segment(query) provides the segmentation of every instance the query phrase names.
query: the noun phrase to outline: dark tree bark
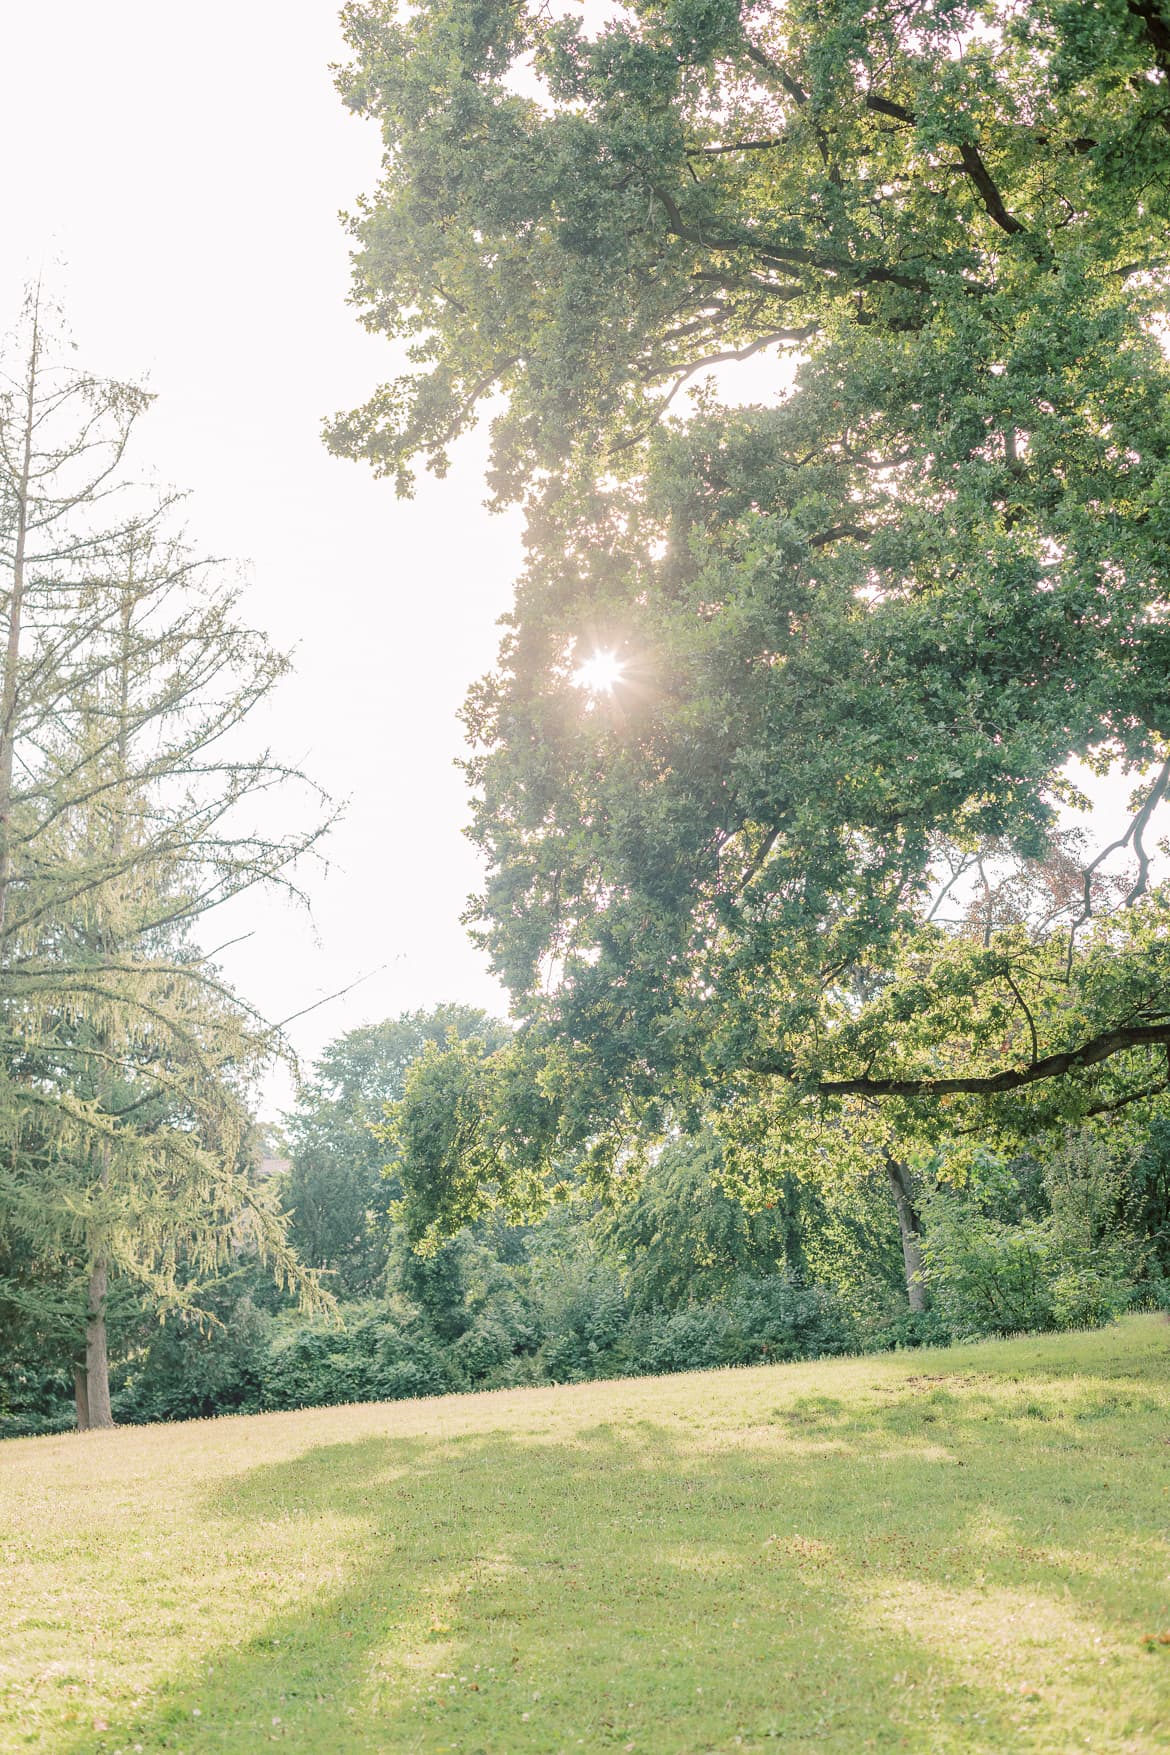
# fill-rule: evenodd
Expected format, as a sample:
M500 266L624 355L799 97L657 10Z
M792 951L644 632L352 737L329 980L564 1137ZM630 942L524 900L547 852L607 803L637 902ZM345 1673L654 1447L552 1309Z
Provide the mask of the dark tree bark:
M90 1424L88 1398L87 1374L84 1366L75 1363L73 1373L77 1427L79 1431L88 1430Z
M111 1428L113 1424L109 1390L107 1337L105 1311L108 1283L107 1267L104 1261L99 1261L91 1274L89 1282L89 1303L86 1332L86 1384L89 1427L95 1429Z
M912 1196L910 1181L906 1167L891 1155L886 1154L884 1161L887 1176L897 1212L903 1252L906 1285L910 1310L915 1313L922 1313L926 1307L924 1270L921 1244L922 1230L921 1219Z

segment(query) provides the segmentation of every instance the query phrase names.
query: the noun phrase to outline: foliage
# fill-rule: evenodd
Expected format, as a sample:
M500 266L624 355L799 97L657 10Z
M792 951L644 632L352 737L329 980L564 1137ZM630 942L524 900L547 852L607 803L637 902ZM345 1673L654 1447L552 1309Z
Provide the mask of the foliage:
M239 730L284 674L287 662L238 617L238 593L216 567L192 554L175 526L175 496L151 501L127 472L128 447L150 399L137 387L97 379L75 367L60 323L36 287L0 366L0 1157L0 1319L19 1327L25 1345L76 1367L79 1421L109 1425L106 1324L119 1281L152 1299L158 1312L197 1308L199 1284L216 1278L243 1232L281 1280L318 1305L322 1295L287 1243L285 1217L250 1177L249 1084L281 1043L228 986L194 932L211 908L257 884L290 885L290 867L311 848L324 827L258 829L261 796L304 777L240 743Z
M609 1253L586 1247L566 1248L564 1239L559 1239L544 1272L535 1274L546 1332L540 1358L544 1374L551 1382L576 1382L621 1374L623 1359L632 1363L629 1351L623 1348L631 1314L620 1268Z
M369 327L408 342L412 370L332 427L332 444L408 484L416 460L444 469L447 445L495 390L494 486L527 502L529 558L496 670L468 698L475 828L488 873L473 924L514 997L525 1031L494 1077L463 1067L456 1143L436 1067L408 1093L398 1126L435 1234L468 1222L494 1191L529 1205L537 1166L582 1148L613 1174L628 1144L727 1103L782 1143L829 1122L905 1151L993 1143L1012 1151L1044 1130L1132 1107L1148 1122L1166 1088L1167 890L1150 886L1149 821L1170 786L1165 566L1170 372L1160 339L1169 259L1163 161L1170 106L1170 38L1156 6L791 0L780 6L628 0L595 24L536 4L354 0L342 95L383 129L385 178L355 218L355 294ZM1139 781L1122 882L1057 827L1071 758ZM792 392L771 406L731 407L706 388L686 420L666 416L675 391L711 364L770 350L793 366ZM615 686L587 692L582 664L608 653Z
M605 1228L614 1248L628 1264L628 1287L632 1306L672 1309L683 1303L715 1295L737 1274L776 1271L778 1265L802 1266L806 1215L801 1209L798 1185L784 1190L787 1199L755 1214L725 1193L721 1183L724 1155L719 1138L709 1135L672 1141L643 1175L636 1193L615 1208Z
M987 1165L981 1185L959 1192L939 1188L929 1201L925 1259L938 1313L955 1336L1094 1326L1112 1319L1139 1297L1147 1250L1132 1222L1133 1202L1128 1168L1089 1134L1071 1135L1045 1167L1042 1185L1043 1206L1040 1216L1018 1216L1009 1166Z
M408 9L388 0L353 0L344 13L353 59L338 80L346 104L381 127L385 178L353 219L355 296L370 329L407 340L413 369L332 428L333 445L408 484L417 457L442 472L448 445L497 385L508 397L495 428L497 478L510 492L539 469L557 470L569 452L627 445L668 403L673 388L707 363L769 348L858 364L825 372L841 407L853 399L843 378L923 371L944 450L953 433L962 455L985 438L988 392L1010 408L1023 381L995 382L991 334L1006 342L1023 370L1061 396L1078 382L1060 366L1081 358L1087 388L1098 367L1091 340L1134 292L1135 277L1164 260L1166 200L1161 178L1168 45L1154 6L1111 4L1085 9L1052 0L1015 10L993 0L954 4L789 0L781 6L624 0L599 21L538 6L435 0Z
M401 1187L383 1177L387 1150L372 1125L382 1123L385 1105L402 1098L407 1069L429 1043L444 1045L450 1039L478 1038L496 1047L508 1036L504 1027L472 1007L442 1005L348 1032L329 1045L298 1094L296 1108L285 1118L293 1162L283 1197L291 1213L290 1236L306 1264L329 1269L330 1283L343 1298L370 1294L386 1269L387 1231L383 1220L388 1203L402 1194Z
M823 1287L804 1285L792 1275L782 1273L756 1278L741 1276L731 1282L720 1298L653 1313L648 1321L633 1324L623 1352L631 1369L652 1374L821 1357L862 1350L862 1338L839 1297Z
M261 1405L270 1408L287 1408L371 1400L381 1400L441 1393L453 1387L434 1339L420 1330L411 1308L392 1304L373 1307L355 1306L346 1311L346 1329L340 1332L335 1324L317 1322L285 1324L274 1340L266 1366Z
M230 1281L201 1288L200 1304L216 1318L215 1322L180 1312L163 1325L156 1323L144 1346L114 1373L113 1410L119 1424L206 1418L210 1415L258 1411L263 1405L262 1388L270 1373L268 1323L247 1289L241 1293Z
M1170 1282L1170 1122L1159 1120L1152 1125L1146 1138L1136 1150L1128 1208L1134 1228L1146 1243L1148 1269L1152 1279L1163 1284Z
M420 1256L399 1226L387 1235L385 1281L380 1296L340 1304L334 1320L308 1319L274 1296L256 1264L241 1260L233 1276L201 1294L215 1326L182 1319L148 1327L142 1308L113 1322L120 1357L114 1401L118 1419L128 1422L401 1398L528 1384L578 1382L943 1344L977 1335L1098 1325L1136 1303L1158 1301L1165 1280L1149 1277L1154 1244L1128 1162L1090 1135L1072 1135L1047 1162L981 1157L965 1185L923 1180L924 1244L930 1305L924 1314L907 1310L886 1196L876 1182L846 1185L796 1209L803 1246L824 1277L787 1262L782 1248L794 1216L751 1215L713 1179L718 1147L710 1136L676 1144L649 1165L628 1205L615 1211L585 1199L555 1204L539 1222L519 1230L490 1218ZM56 1430L68 1385L27 1371L0 1431Z

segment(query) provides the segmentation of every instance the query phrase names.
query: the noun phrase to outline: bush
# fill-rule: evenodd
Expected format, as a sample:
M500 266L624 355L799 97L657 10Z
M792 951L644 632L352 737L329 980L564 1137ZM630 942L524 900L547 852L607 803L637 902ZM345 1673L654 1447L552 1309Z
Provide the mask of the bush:
M1051 1294L1054 1328L1065 1329L1101 1326L1113 1320L1133 1303L1133 1287L1122 1280L1091 1267L1081 1266L1059 1274L1052 1283Z
M478 1386L514 1356L516 1349L516 1336L510 1324L494 1313L483 1313L450 1349L459 1377L470 1387Z
M1052 1265L1053 1245L1050 1220L1009 1226L980 1212L974 1204L955 1196L937 1196L931 1201L923 1256L933 1303L954 1339L1052 1328L1056 1324L1051 1287L1055 1276Z
M263 1407L273 1409L336 1405L356 1401L390 1400L444 1393L458 1386L456 1374L439 1344L420 1321L416 1311L399 1299L383 1305L341 1307L339 1323L288 1318L275 1338L267 1362L263 1392Z
M628 1373L653 1374L818 1357L856 1351L860 1341L855 1323L839 1297L827 1288L806 1284L793 1275L778 1273L764 1276L739 1276L722 1297L692 1304L674 1312L644 1312L629 1321L621 1346L623 1366Z
M0 1438L26 1436L67 1431L76 1424L72 1382L59 1372L36 1366L25 1367L17 1360L5 1367L0 1378Z
M710 1303L687 1307L669 1314L652 1317L641 1334L633 1327L630 1338L631 1344L625 1351L626 1369L641 1374L660 1374L712 1368L742 1362L743 1340L733 1312L724 1304Z
M842 1299L826 1287L805 1283L792 1274L775 1274L758 1278L741 1278L730 1290L727 1301L741 1333L743 1360L780 1361L838 1355L859 1349L859 1331Z
M620 1374L623 1365L617 1349L628 1319L627 1298L618 1272L604 1261L588 1254L551 1263L537 1284L538 1307L544 1339L539 1358L548 1382L573 1382Z
M1042 1189L1049 1210L1043 1217L1014 1223L992 1215L1002 1203L1002 1170L991 1169L989 1187L966 1192L939 1191L930 1199L924 1255L933 1300L954 1338L1097 1325L1112 1319L1134 1301L1146 1250L1126 1220L1129 1165L1120 1162L1104 1140L1085 1130L1070 1134L1043 1170Z
M255 1412L261 1408L269 1345L269 1321L246 1294L233 1306L227 1306L223 1321L213 1324L179 1316L155 1327L147 1346L117 1368L112 1375L112 1410L117 1423L138 1423L208 1417L223 1413Z

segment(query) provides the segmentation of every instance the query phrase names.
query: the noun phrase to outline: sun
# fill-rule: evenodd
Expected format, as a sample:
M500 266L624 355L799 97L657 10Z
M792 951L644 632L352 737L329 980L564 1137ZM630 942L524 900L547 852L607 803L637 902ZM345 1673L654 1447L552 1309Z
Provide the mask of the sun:
M611 693L624 674L624 666L613 651L596 651L586 658L572 674L573 684L595 694Z

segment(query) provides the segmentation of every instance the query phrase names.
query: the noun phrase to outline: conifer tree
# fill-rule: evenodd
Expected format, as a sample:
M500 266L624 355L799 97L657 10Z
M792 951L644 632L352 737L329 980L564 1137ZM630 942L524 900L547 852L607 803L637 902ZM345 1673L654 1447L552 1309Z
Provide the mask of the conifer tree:
M24 1266L19 1287L0 1281L0 1305L49 1316L64 1340L84 1312L85 1360L75 1359L79 1424L110 1425L106 1315L111 1277L132 1279L166 1308L196 1303L199 1280L247 1237L310 1302L319 1295L285 1239L283 1218L253 1185L247 1164L248 1085L278 1044L273 1032L231 992L193 931L215 905L259 882L291 883L291 866L313 845L324 824L271 836L254 827L262 793L302 777L270 756L245 751L240 727L284 673L286 661L237 618L237 596L214 566L194 557L174 529L174 496L148 501L124 471L128 441L148 399L136 388L97 380L61 365L59 337L46 334L45 300L32 294L18 341L17 375L0 396L0 554L7 574L0 609L6 638L0 713L0 1026L4 1035L0 1095L0 1230Z

